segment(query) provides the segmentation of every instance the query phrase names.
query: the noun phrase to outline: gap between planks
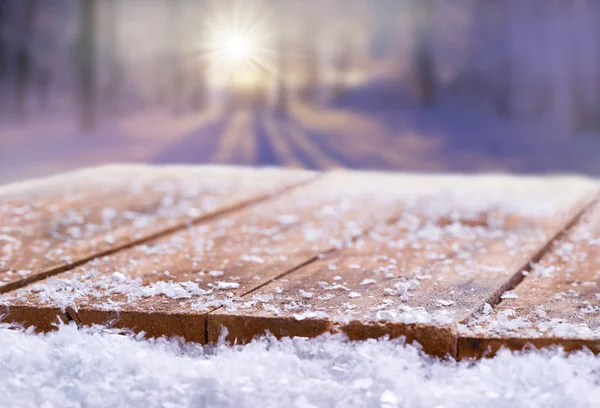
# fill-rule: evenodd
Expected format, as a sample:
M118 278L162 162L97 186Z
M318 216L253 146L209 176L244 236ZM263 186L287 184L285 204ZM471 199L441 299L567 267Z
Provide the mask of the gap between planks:
M322 256L332 254L340 250L340 248L334 247L315 255L307 260L283 272L269 280L261 284L256 286L242 294L241 297L246 296L260 289L265 286L270 284L303 268L319 260ZM397 214L380 222L376 222L372 225L364 230L360 233L346 240L346 242L355 242L359 239L367 235L379 225L390 225L399 220L402 214ZM218 306L218 307L207 312L207 317L205 320L205 337L208 342L209 336L209 318L212 313L223 308L223 306Z
M110 248L104 251L97 252L91 255L65 265L60 265L10 283L0 286L0 294L24 287L36 282L58 274L66 272L83 265L97 258L112 254L140 244L172 234L194 225L212 221L226 215L231 214L260 203L277 198L293 190L313 183L324 176L327 172L320 172L310 179L283 188L276 192L259 196L244 202L223 208L215 212L203 215L156 232L138 239L134 239L125 244Z
M501 297L503 293L514 289L522 283L525 278L527 272L531 272L532 265L542 259L551 249L553 244L567 235L594 206L600 203L600 192L597 192L575 212L573 216L565 222L563 226L552 236L548 240L532 257L521 266L505 284L501 286L478 308L472 311L469 315L458 323L464 324L476 314L481 311L486 303L494 307L498 305L501 301ZM461 351L461 340L468 341L468 337L464 337L460 334L457 334L456 341L457 359L464 359L465 357ZM501 347L506 346L503 340L499 340L503 343ZM468 355L465 359L471 359ZM554 344L547 344L550 346Z
M332 247L316 254L310 258L284 271L267 281L259 285L255 286L241 294L241 297L246 296L266 286L307 266L320 259L322 256L334 253L341 248ZM388 218L374 222L358 234L352 236L345 240L345 243L354 242L370 233L377 227L381 225L390 225L398 221L402 217L402 212L395 214ZM269 196L268 199L280 197L286 192L304 186L308 185L323 177L331 172L322 172L308 181L291 187L274 195ZM62 315L65 322L74 321L79 326L82 324L76 310L69 306ZM204 321L204 335L208 342L209 336L209 318L210 314L222 308L224 306L219 306L206 312L206 318ZM193 223L198 224L210 221L220 215L223 215L232 211L213 215ZM179 324L185 333L185 325L181 320L181 316L177 315L171 317L177 319ZM252 204L258 203L266 200L255 200ZM139 242L126 246L129 247L141 243ZM249 207L250 205L246 206L242 205L238 207L241 208ZM161 236L169 234L161 234Z
M532 264L538 262L551 248L554 243L566 235L582 218L591 209L600 202L600 193L596 192L589 196L557 230L554 234L549 237L531 257L524 261L522 265L516 269L512 276L502 285L497 288L479 307L471 311L471 313L454 324L462 324L483 308L485 303L487 303L494 307L501 301L501 297L504 292L515 289L524 279L524 273L530 270ZM243 297L253 293L264 287L285 277L291 275L295 272L319 260L322 256L333 254L341 250L339 248L332 248L314 256L306 261L283 272L270 280L250 289L241 295ZM388 219L372 225L357 235L349 239L348 242L355 242L361 238L365 237L379 225L390 225L397 221L401 215L396 215ZM205 331L206 339L210 339L209 330L209 322L212 314L221 310L224 306L220 306L207 312L207 318L205 321ZM455 354L449 355L456 359L461 359L460 346L461 335L456 331L454 342L455 342ZM449 258L454 258L458 255L454 253Z
M188 221L146 237L100 254L96 254L85 260L67 266L64 271L68 270L91 260L107 254L116 252L134 245L167 235L191 225L202 223L213 220L221 216L259 203L266 200L278 197L289 191L314 182L318 177L322 177L325 173L321 173L307 181L290 186L272 194L268 194L234 206L220 210L215 213L200 217L194 220ZM571 227L575 225L588 210L597 202L599 197L595 196L594 200L590 198L587 204L582 205L558 228L556 233L549 237L545 243L509 278L505 285L501 286L493 295L489 296L487 300L493 304L497 304L503 291L512 289L520 284L523 279L523 271L527 270L530 264L543 256L554 242L562 237ZM340 249L333 247L283 272L272 278L267 282L246 291L242 296L245 296L256 291L265 285L283 278L316 261L324 254L332 254ZM349 242L355 241L369 232L377 225L386 225L394 222L399 216L395 215L387 219L376 222L355 236L348 238ZM78 323L79 319L76 313L71 315L68 310L65 317ZM208 319L205 319L205 330L208 335ZM208 315L221 307L208 311ZM178 321L180 316L174 316ZM457 334L457 343L459 337Z

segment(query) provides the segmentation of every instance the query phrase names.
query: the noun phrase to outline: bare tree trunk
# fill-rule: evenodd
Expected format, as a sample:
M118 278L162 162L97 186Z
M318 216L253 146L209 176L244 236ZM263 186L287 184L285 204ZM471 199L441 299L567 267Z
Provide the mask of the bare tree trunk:
M299 95L302 100L309 101L315 98L315 92L318 88L320 84L321 78L318 44L318 40L320 37L317 11L313 10L309 9L306 18L304 40L301 46L304 60L304 67L306 74L306 85Z
M415 85L417 96L424 106L434 106L436 101L436 73L435 64L432 47L433 40L432 35L432 30L434 7L434 0L414 0L413 7L416 24L416 35L414 55Z
M596 85L595 92L596 96L595 101L594 117L595 129L598 135L600 135L600 44L596 43ZM600 21L600 5L596 2L591 2L592 8L593 21ZM600 35L600 24L596 24L594 27L594 35Z
M182 59L180 43L181 45L181 32L180 28L181 16L181 2L178 0L170 0L169 5L169 25L170 43L169 58L171 85L170 93L171 97L171 103L173 111L178 111L182 108L181 104L184 80L181 59Z
M8 1L0 1L0 115L5 111L5 106L7 102L6 93L7 95L9 67L8 64L9 58L7 54L7 42L5 42L4 33L5 27L8 26L9 20L9 6Z
M57 28L51 28L46 24L43 23L35 27L35 52L32 54L35 62L35 89L38 106L43 110L47 110L49 104L50 86L54 73L52 59L53 51L56 51L56 36ZM40 20L43 22L51 12L52 5L40 1L39 10Z
M208 88L206 74L207 61L203 58L199 62L195 59L192 59L191 63L186 62L186 76L193 85L193 92L191 96L191 101L192 107L196 110L200 110L206 107L208 95ZM203 18L205 14L201 13L198 23L199 30L195 32L194 40L203 48L206 37L206 22ZM200 10L206 12L209 6L208 2L204 0L188 0L188 6L200 7ZM185 55L189 55L188 51L192 51L187 49Z
M16 66L16 74L14 94L15 100L15 104L17 115L23 118L27 117L28 112L27 103L27 97L31 85L32 73L32 64L31 47L32 43L33 27L35 16L38 10L38 0L26 0L24 4L25 10L25 17L22 37L15 54Z
M287 61L286 61L284 39L278 39L279 43L278 48L278 59L277 82L276 86L277 91L276 96L276 106L279 111L283 112L287 112L289 108L289 96L286 81Z
M96 80L96 27L97 5L96 0L80 0L80 30L78 48L79 88L81 100L81 127L85 130L91 130L97 125L96 108L97 97Z
M504 39L501 48L498 52L502 54L502 57L495 73L500 78L494 91L493 100L494 106L496 111L501 117L508 118L512 115L512 103L514 96L514 79L515 75L514 68L514 61L512 61L511 49L510 32L512 24L512 18L510 10L510 4L507 2L497 2L497 16L502 22L499 26L501 33L500 37Z
M351 48L352 46L347 36L350 33L341 33L341 37L337 43L341 45L338 51L334 63L336 72L336 76L333 85L332 92L334 101L339 101L346 91L346 75L348 72L352 61Z
M204 65L203 65L200 72L193 72L191 75L188 73L187 77L192 76L191 82L192 81L194 86L193 93L191 97L191 104L195 110L201 110L206 106L207 102L207 87L205 75Z
M276 45L277 57L276 89L276 108L281 112L287 112L289 107L289 98L286 80L288 62L286 56L287 49L286 48L287 44L286 40L285 25L287 22L287 17L285 3L281 3L284 7L279 7L279 16L278 16Z
M571 67L573 103L573 117L572 130L578 132L596 128L598 103L597 96L594 90L597 86L597 61L595 31L598 15L594 16L594 5L592 1L582 0L571 5L571 23L572 27L571 36Z
M207 104L207 88L206 69L206 65L203 61L198 68L197 64L194 68L193 66L192 72L188 69L186 73L186 82L190 82L193 87L193 92L191 96L191 104L194 109L199 111L205 108Z
M119 12L119 0L112 0L107 1L108 13L108 44L110 56L109 69L109 75L106 93L106 102L112 114L117 114L120 109L120 89L122 85L122 76L121 63L119 57L119 39L120 35Z
M3 34L5 25L8 20L7 11L7 3L0 1L0 83L2 83L6 75L7 71L7 61L5 53L6 49L5 42Z
M50 85L52 78L53 74L51 69L47 66L43 66L38 69L37 78L37 93L40 105L42 109L47 110L49 103Z

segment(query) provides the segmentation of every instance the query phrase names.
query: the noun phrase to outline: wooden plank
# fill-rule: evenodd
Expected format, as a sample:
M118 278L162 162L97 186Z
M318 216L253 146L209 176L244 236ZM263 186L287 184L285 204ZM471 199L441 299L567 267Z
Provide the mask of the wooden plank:
M443 189L428 201L417 201L406 209L401 219L395 224L380 227L343 249L290 274L245 296L233 305L228 305L208 314L208 339L215 342L224 326L227 330L227 339L233 342L245 342L268 331L277 336L313 336L329 331L344 331L352 340L385 335L406 337L408 341L417 340L430 355L458 355L456 324L503 292L503 288L513 282L521 269L547 245L548 240L559 232L590 200L589 193L596 190L591 183L548 179L538 180L499 179L492 183L482 183L475 177L466 185L454 180L454 191Z
M459 346L461 358L480 357L484 355L494 355L502 346L512 349L521 349L529 345L539 348L560 345L566 350L574 350L586 347L596 353L600 353L600 205L596 205L561 239L556 241L540 261L532 265L523 281L513 290L504 294L499 304L480 310L459 328L460 337Z
M136 179L132 179L131 169L125 166L115 166L82 170L45 178L16 183L0 187L0 227L2 250L0 260L0 275L4 291L9 290L12 283L20 280L19 276L35 275L33 271L37 264L44 261L43 250L50 250L50 241L45 238L55 233L53 229L66 212L71 214L85 210L88 206L121 196L128 191L127 187ZM117 173L119 177L112 177Z
M267 329L278 335L312 336L331 330L343 330L353 338L406 335L424 343L425 350L435 355L456 354L456 332L453 324L494 296L503 284L515 278L518 267L528 261L589 199L597 185L577 178L549 179L498 177L469 177L415 176L335 172L280 197L88 262L72 270L3 296L6 319L50 330L57 315L83 324L104 323L145 332L150 336L179 335L198 342L215 341L222 325L228 328L230 340L246 341ZM337 291L343 295L337 300L318 297ZM377 223L381 223L364 239L356 238ZM310 314L324 306L327 316ZM388 226L383 221L398 217L399 221ZM287 310L285 304L300 305L298 310ZM337 258L337 269L330 271L330 263ZM314 291L309 299L298 290ZM337 283L350 289L330 288ZM329 287L316 284L321 278ZM332 248L342 248L340 252L329 253ZM370 310L384 303L386 308Z
M408 199L416 199L415 190L425 194L430 187L388 175L335 172L328 174L312 183L289 192L274 200L261 203L176 233L99 258L59 276L11 293L4 297L3 302L8 308L6 320L36 325L41 330L49 330L62 312L83 324L102 323L113 320L117 326L144 330L150 335L181 335L188 339L204 342L206 312L224 304L229 304L244 294L301 265L357 236L378 222L392 218L401 212Z
M185 225L190 222L244 205L314 179L315 173L303 171L285 171L270 169L233 168L214 166L188 167L155 167L134 165L130 166L103 167L0 188L0 292L7 291L52 274L59 272L99 254L103 254Z

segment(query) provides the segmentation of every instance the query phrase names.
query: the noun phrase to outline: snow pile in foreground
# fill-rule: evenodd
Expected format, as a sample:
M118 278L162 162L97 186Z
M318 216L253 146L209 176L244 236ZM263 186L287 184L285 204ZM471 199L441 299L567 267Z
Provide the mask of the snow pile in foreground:
M417 348L393 341L346 342L340 338L329 336L317 339L260 340L243 347L202 347L173 340L147 341L139 338L118 335L106 328L79 330L71 324L44 336L0 326L0 406L30 407L115 406L169 407L180 406L267 407L305 408L318 406L359 407L452 407L461 406L510 407L514 406L543 407L592 407L600 400L600 358L582 352L566 356L558 351L515 354L504 352L495 358L469 364L435 360L420 354Z

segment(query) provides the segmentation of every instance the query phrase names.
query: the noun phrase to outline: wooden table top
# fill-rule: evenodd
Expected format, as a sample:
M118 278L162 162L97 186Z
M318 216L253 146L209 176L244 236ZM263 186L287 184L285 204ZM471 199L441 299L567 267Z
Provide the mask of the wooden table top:
M0 187L0 313L6 322L17 323L44 331L52 330L60 320L84 325L103 324L152 336L177 336L204 344L224 339L242 344L267 331L278 337L293 336L313 337L327 332L343 332L351 339L404 336L408 342L418 341L428 354L464 358L491 355L503 346L515 349L559 345L569 350L585 347L600 352L600 209L597 181L579 177L547 177L424 175L341 171L318 173L311 171L213 166L169 166L118 165L101 167Z

